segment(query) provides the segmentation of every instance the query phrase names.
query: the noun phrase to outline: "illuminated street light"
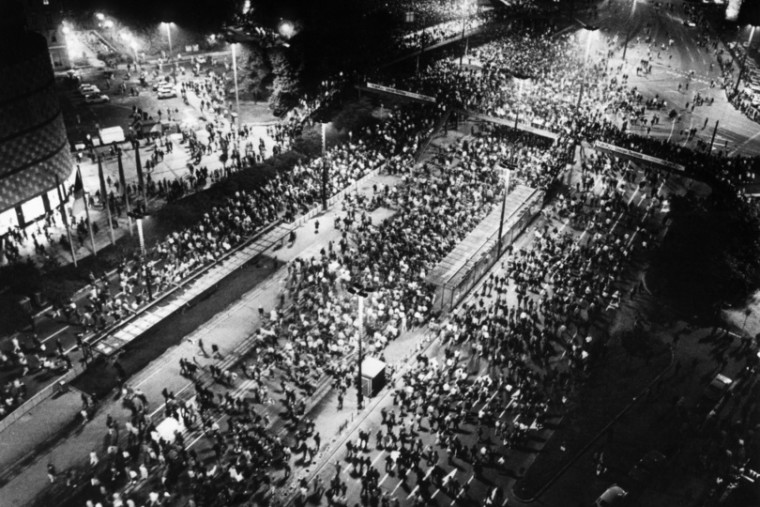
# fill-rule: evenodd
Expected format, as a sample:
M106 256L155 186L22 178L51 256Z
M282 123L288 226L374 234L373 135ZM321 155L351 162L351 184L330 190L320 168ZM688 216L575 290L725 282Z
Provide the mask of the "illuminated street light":
M293 36L295 32L295 28L292 22L285 20L286 21L281 21L278 27L278 32L279 30L280 35L288 39L289 39Z
M587 35L587 39L586 48L583 64L584 69L586 67L590 51L592 39L594 35L599 29L599 27L590 25L584 25L583 28ZM585 82L585 75L581 80L576 108L576 111L580 109Z
M105 18L104 14L100 13L95 13L95 17L100 21L104 21L105 19Z
M166 28L169 48L169 56L171 56L172 52L171 30L171 28L173 24L172 22L163 22L160 24Z

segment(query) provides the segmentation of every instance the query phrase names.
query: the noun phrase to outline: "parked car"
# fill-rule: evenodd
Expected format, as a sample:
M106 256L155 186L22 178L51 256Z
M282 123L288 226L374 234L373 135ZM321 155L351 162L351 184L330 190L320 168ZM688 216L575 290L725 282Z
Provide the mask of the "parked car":
M613 484L598 497L594 504L595 507L615 507L624 505L628 492L616 484Z
M95 94L100 93L100 91L98 87L92 84L81 84L78 89L80 93L84 96L86 96L90 94Z
M90 104L98 104L107 103L111 100L107 95L96 93L90 94L85 97L85 103Z
M163 87L158 89L158 98L161 99L176 97L178 95L177 94L174 88L170 87Z

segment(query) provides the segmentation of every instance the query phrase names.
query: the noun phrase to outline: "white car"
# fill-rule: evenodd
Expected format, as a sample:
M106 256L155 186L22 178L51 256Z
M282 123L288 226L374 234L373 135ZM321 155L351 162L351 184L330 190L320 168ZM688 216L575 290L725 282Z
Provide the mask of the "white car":
M78 89L80 93L81 94L85 96L93 94L97 94L101 92L100 91L98 87L94 85L90 84L81 84Z
M107 95L96 93L85 96L85 103L90 104L98 104L107 103L111 100Z
M176 91L171 87L163 87L158 90L158 98L160 99L176 97L177 95Z

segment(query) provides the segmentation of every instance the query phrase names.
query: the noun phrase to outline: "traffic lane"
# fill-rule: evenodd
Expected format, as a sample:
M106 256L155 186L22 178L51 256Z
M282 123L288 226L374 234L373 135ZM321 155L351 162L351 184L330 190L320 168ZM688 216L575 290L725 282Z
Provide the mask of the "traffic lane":
M398 408L392 405L392 401L389 396L369 417L370 423L366 423L360 428L370 434L369 443L366 449L360 451L356 454L364 459L369 458L371 464L379 473L378 485L383 492L398 497L402 505L408 505L420 491L417 473L409 470L402 476L395 458L398 453L378 446L376 436L378 431L386 432L387 428L381 425L381 419L378 409L385 408L399 414ZM471 495L476 498L484 497L491 485L503 481L503 474L486 468L483 478L474 478L471 462L457 458L450 459L444 451L436 448L436 436L430 432L429 422L425 417L419 430L410 434L415 438L419 438L424 449L435 448L438 456L428 455L420 460L420 476L432 482L433 467L438 467L441 471L441 475L455 480L461 484L469 483ZM348 486L345 504L352 505L360 502L362 486L355 461L347 460L345 445L337 451L337 456L331 463L325 464L319 475L323 484L329 485L336 476ZM477 431L475 424L467 421L455 433L465 446L469 448L478 442ZM441 501L446 497L450 503L461 490L457 489L453 495L435 483L427 482L427 486L423 486L428 495ZM358 445L358 431L350 435L351 443ZM495 461L502 455L497 453Z

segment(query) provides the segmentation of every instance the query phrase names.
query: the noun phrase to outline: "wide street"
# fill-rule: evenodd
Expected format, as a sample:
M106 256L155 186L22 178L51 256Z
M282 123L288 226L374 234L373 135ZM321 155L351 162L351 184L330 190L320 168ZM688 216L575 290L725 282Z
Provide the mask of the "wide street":
M721 85L721 70L716 59L718 52L725 59L731 57L726 45L712 30L706 20L701 20L694 26L687 26L684 22L695 18L687 11L700 12L701 7L678 1L655 2L638 0L630 1L611 0L607 9L600 11L599 18L588 22L603 26L594 44L598 55L604 54L606 45L611 38L617 38L616 48L608 65L613 76L628 75L628 86L637 89L644 97L644 101L656 98L668 104L656 112L648 111L646 118L650 120L654 113L662 120L647 133L646 125L628 125L628 129L641 134L664 139L689 148L697 148L698 141L710 145L714 129L718 121L713 149L731 156L740 155L748 156L760 154L760 138L756 124L728 103L726 91ZM735 62L728 86L731 90L738 74L739 63ZM652 68L651 73L637 72L637 67L642 67L642 61L650 62ZM666 117L672 108L678 112L678 119L673 123ZM626 118L621 115L614 115L615 122L620 126ZM694 107L697 94L704 100L705 104ZM696 129L696 136L687 135L690 129ZM623 61L623 49L626 38L628 42Z
M627 488L627 506L714 505L722 489L707 482L757 463L753 455L710 461L722 448L755 450L755 434L734 438L757 418L758 373L749 358L758 339L737 328L679 315L662 301L648 270L671 228L671 201L704 202L714 192L705 176L689 169L666 170L668 160L645 157L615 158L585 139L567 125L548 125L536 104L530 115L552 132L508 125L485 114L473 114L436 102L414 90L372 101L360 134L332 125L345 142L311 159L299 153L288 168L269 177L279 183L277 200L228 184L229 198L205 214L205 226L184 230L156 247L163 257L154 270L201 273L169 281L171 295L141 310L140 255L130 259L136 292L115 272L105 275L101 290L125 303L131 314L103 336L82 325L83 320L41 311L29 330L13 335L25 349L45 349L75 363L62 381L46 367L30 375L20 367L2 371L1 382L23 377L34 407L0 425L0 506L91 506L93 497L117 507L134 497L147 505L223 505L416 507L421 506L591 505L613 483ZM636 119L628 104L595 104L588 110L615 128L678 146L679 163L687 151L707 152L727 158L760 155L759 127L729 103L717 56L727 58L727 48L690 3L606 0L595 17L586 12L570 22L574 51L587 45L587 60L640 102L665 101ZM261 158L275 156L295 139L271 126L277 121L261 104L247 102L246 137L234 135L228 111L210 112L207 99L223 110L232 103L216 100L219 79L195 80L190 63L182 73L188 96L160 100L150 86L135 96L113 93L108 105L87 105L73 88L58 91L73 139L105 125L131 126L134 107L152 116L169 115L183 130L139 145L141 161L155 160L151 178L190 185L192 161L218 174L205 188L228 177L218 144L199 155L196 141L212 130L238 146L261 146ZM502 180L511 192L525 187L547 199L522 211L528 224L499 257L486 247L497 232L493 230L459 267L472 287L453 308L433 309L433 288L418 284L501 203ZM387 386L360 405L356 384L356 347L386 363ZM456 55L446 54L422 72L459 84ZM699 412L717 373L734 381L708 416ZM662 452L664 467L637 483L632 470L648 451ZM91 315L101 294L90 285L70 296L77 313ZM85 148L78 164L90 194L99 187L97 165ZM135 73L119 67L110 88L140 86ZM111 153L103 166L111 189L118 193L119 169ZM135 150L124 144L128 184L137 182ZM93 210L102 247L109 242L104 209ZM164 228L145 217L150 243L164 238ZM382 327L365 334L365 322L393 314ZM324 210L318 197L329 183L336 191ZM229 232L256 219L249 237ZM148 207L158 211L167 200L154 195ZM437 289L459 294L453 278ZM156 156L171 139L178 150ZM459 27L442 23L441 33L459 33ZM89 81L106 86L97 70ZM583 82L575 109L580 117ZM723 430L720 446L710 439Z

